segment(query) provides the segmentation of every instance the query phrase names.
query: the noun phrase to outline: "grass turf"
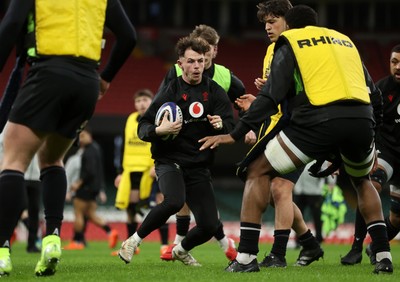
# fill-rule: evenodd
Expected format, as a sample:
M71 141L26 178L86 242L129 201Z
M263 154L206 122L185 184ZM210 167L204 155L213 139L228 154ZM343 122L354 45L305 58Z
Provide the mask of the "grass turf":
M9 277L1 278L5 281L37 281L41 279L55 281L133 281L137 282L148 281L216 281L220 282L247 281L294 281L298 282L305 281L322 281L326 282L333 281L399 281L400 265L400 245L392 244L392 254L394 262L394 275L378 275L372 274L373 266L369 264L369 258L363 252L363 260L361 264L353 266L341 266L340 261L340 256L346 254L350 247L349 245L323 245L325 253L324 259L316 262L306 267L293 266L300 250L292 249L287 250L287 268L263 269L258 273L228 273L223 270L227 265L227 260L215 241L209 242L192 250L192 255L204 266L200 267L192 267L186 266L179 262L167 262L159 260L159 243L144 241L140 247L140 254L134 256L131 264L126 264L117 257L111 256L106 242L90 242L86 249L78 251L64 250L60 264L55 275L50 277L39 278L34 276L34 268L40 254L32 254L25 252L25 243L16 243L12 249L13 271ZM264 252L271 249L270 245L260 244L260 252L258 256L260 262L263 258Z

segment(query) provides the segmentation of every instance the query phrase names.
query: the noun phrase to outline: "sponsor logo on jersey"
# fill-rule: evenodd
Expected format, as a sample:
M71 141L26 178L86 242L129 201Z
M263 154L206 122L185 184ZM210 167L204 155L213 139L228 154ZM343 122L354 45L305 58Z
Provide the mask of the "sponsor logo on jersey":
M189 111L190 115L194 118L198 118L202 116L204 112L204 106L199 102L193 102L189 107Z

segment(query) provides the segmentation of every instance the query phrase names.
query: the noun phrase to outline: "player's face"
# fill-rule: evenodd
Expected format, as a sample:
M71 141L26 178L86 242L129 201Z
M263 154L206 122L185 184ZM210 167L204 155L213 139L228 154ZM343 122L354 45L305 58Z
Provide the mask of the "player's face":
M135 99L135 108L138 112L140 116L144 116L143 115L146 111L150 105L152 100L151 99L150 97L144 96L140 96Z
M190 49L188 49L187 51L186 49L184 56L179 58L178 63L182 70L182 77L186 82L190 84L195 85L200 83L202 79L202 75L204 70L205 64L205 58L204 54L200 54Z
M400 53L392 52L390 60L390 70L396 82L400 83Z
M281 33L287 29L286 21L283 17L279 17L269 14L271 15L266 16L264 20L265 22L265 29L269 38L271 42L276 42L278 39Z

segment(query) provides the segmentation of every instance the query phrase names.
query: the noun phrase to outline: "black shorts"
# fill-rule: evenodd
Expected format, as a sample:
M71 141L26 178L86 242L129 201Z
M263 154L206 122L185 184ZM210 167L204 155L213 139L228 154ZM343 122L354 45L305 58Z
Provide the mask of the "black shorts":
M74 198L78 198L85 201L96 201L97 197L99 193L99 191L95 191L89 190L82 188L77 190L74 196Z
M17 97L10 114L9 119L12 122L25 125L34 130L45 132L54 132L71 139L75 138L77 131L83 127L93 114L97 101L99 93L99 77L96 70L91 64L80 62L70 58L65 58L53 57L43 61L35 62L29 70L28 75Z
M368 119L347 119L343 118L330 120L310 127L300 127L292 124L283 130L285 134L294 145L304 154L314 159L330 155L334 152L339 152L349 160L355 162L363 161L369 154L373 145L374 137L373 122Z
M302 170L297 170L286 174L280 175L279 176L280 178L290 181L294 184L296 183L300 176Z
M143 175L143 172L131 172L130 175L131 190L140 190L140 185L141 179Z

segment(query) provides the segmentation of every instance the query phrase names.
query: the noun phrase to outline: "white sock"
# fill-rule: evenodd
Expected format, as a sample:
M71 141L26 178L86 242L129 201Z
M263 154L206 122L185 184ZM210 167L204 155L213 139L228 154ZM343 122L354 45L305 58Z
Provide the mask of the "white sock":
M178 252L179 253L187 253L188 251L183 248L181 244L182 243L179 243L172 249Z
M247 253L238 253L236 259L239 263L244 264L248 264L253 261L253 260L257 258L257 256L256 255L252 255Z
M137 232L135 232L132 236L135 241L139 243L137 244L140 245L143 239L138 236Z
M174 244L178 245L185 237L186 236L182 236L177 234L175 237L174 242Z
M225 251L227 250L229 246L229 242L227 237L225 235L223 239L222 237L222 239L218 241L219 246Z
M392 262L392 260L391 253L389 252L380 252L376 254L376 258L377 262L381 261L382 259L387 258Z

